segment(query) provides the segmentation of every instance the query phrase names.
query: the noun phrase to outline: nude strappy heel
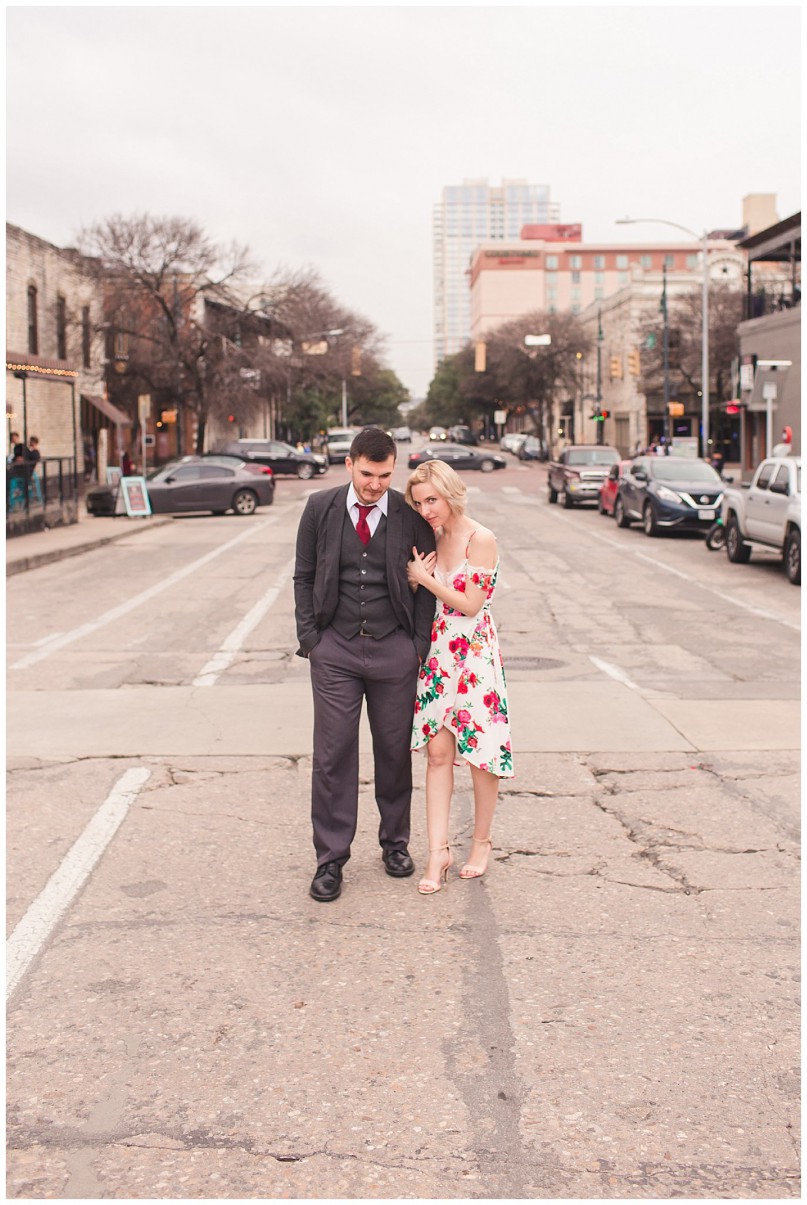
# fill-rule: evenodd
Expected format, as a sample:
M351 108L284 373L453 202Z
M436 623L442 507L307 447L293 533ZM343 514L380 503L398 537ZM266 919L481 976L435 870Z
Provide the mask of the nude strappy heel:
M453 862L453 858L451 854L450 846L447 844L433 849L429 848L429 853L438 852L441 850L448 850L448 859L444 867L441 869L439 881L423 878L418 884L418 893L426 895L433 894L441 890L443 883L447 882L447 873Z
M484 867L476 866L469 862L464 865L459 873L459 877L465 879L473 879L481 877L486 873L487 867L487 860ZM489 851L492 851L492 841L490 837L486 838L479 838L473 837L472 841L477 844L489 846Z

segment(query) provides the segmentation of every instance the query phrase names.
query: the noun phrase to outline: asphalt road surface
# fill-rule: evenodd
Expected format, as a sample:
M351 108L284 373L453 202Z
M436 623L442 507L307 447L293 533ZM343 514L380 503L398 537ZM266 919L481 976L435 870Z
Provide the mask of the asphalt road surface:
M308 819L311 716L307 663L295 657L291 572L297 521L308 493L342 481L338 467L318 482L278 481L276 504L249 517L189 517L8 580L8 1197L13 1198L773 1198L798 1196L798 794L800 597L772 553L735 567L696 537L649 538L588 510L548 506L544 468L509 459L505 472L467 474L470 513L498 533L503 571L494 605L508 676L517 777L503 785L489 875L427 897L384 874L376 841L371 759L364 741L359 831L339 902L318 906L306 894L315 863ZM467 849L471 820L470 774L461 769L452 824L458 865ZM423 757L416 757L412 854L424 865Z

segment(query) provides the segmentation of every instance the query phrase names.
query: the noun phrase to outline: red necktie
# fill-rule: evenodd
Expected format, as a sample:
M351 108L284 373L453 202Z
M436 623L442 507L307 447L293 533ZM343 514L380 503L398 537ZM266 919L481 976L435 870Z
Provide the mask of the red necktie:
M368 544L371 538L371 532L367 521L367 517L372 510L375 509L375 504L368 506L357 504L359 512L359 518L356 527L356 531L363 544Z

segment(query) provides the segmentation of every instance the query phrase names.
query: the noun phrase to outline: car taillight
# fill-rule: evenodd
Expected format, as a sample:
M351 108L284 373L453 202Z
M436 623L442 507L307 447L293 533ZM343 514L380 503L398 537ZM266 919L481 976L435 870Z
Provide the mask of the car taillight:
M261 466L261 472L267 475L272 476L274 471L268 466Z

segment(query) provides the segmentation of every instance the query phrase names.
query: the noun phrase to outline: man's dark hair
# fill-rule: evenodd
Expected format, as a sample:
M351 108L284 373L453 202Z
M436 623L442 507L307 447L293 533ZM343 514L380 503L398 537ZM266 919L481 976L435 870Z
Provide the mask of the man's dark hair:
M352 461L362 457L374 462L384 462L391 456L395 459L397 451L396 445L391 436L384 431L374 427L367 427L357 434L351 444L349 455Z

